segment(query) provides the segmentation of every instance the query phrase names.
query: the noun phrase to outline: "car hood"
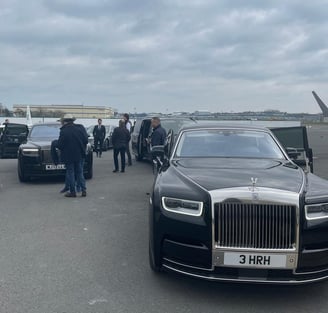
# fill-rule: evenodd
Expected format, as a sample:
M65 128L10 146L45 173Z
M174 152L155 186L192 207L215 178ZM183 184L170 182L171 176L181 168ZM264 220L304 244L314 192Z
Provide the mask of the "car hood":
M44 149L49 149L51 148L51 144L52 140L44 140L40 141L28 141L25 145L25 147L34 147Z
M247 159L225 158L214 158L206 159L200 158L194 159L182 159L173 161L173 164L178 171L188 178L209 191L218 189L238 187L252 186L252 178L257 178L256 186L261 187L286 190L289 191L299 193L303 185L304 176L301 169L288 161L282 160Z

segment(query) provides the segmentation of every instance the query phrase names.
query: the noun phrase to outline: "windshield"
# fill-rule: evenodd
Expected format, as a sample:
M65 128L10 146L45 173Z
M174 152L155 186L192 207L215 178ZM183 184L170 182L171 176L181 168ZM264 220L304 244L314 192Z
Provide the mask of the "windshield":
M270 134L265 132L259 131L237 130L195 130L193 131L188 131L183 133L177 147L176 154L177 157L213 157L236 158L261 158L284 159L284 155Z
M27 126L23 125L12 124L8 124L6 128L3 129L3 132L4 130L6 136L27 136L27 132L28 132ZM2 132L1 128L0 130L0 134Z
M60 130L60 126L59 124L57 125L39 125L33 126L33 127L30 133L30 138L33 139L37 138L50 139L55 139L59 137Z

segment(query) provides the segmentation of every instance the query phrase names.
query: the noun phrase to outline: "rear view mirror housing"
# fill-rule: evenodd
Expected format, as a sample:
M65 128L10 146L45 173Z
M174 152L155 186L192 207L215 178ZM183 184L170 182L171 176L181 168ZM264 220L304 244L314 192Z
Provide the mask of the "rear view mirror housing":
M289 157L293 160L297 159L300 155L301 156L302 153L297 150L298 149L292 148L286 148L286 151Z

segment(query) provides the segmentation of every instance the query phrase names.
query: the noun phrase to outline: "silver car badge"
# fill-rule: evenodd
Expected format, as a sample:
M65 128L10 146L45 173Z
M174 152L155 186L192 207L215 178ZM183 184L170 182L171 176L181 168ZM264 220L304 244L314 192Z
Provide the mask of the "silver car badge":
M257 191L256 185L258 180L258 178L251 177L251 180L252 186L249 188L252 193L252 197L253 201L258 201L259 199L259 195Z
M255 189L256 183L257 185L258 178L251 177L251 181L253 189Z

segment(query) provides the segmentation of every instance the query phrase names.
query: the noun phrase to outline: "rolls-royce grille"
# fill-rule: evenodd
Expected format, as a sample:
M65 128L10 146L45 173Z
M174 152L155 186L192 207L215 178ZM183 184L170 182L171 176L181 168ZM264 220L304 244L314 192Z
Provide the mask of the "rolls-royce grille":
M255 204L227 203L215 203L216 227L216 240L219 247L249 248L262 249L292 249L295 247L296 229L296 207L291 205Z
M52 157L51 155L51 151L49 150L43 150L42 153L42 159L44 163L53 163Z

